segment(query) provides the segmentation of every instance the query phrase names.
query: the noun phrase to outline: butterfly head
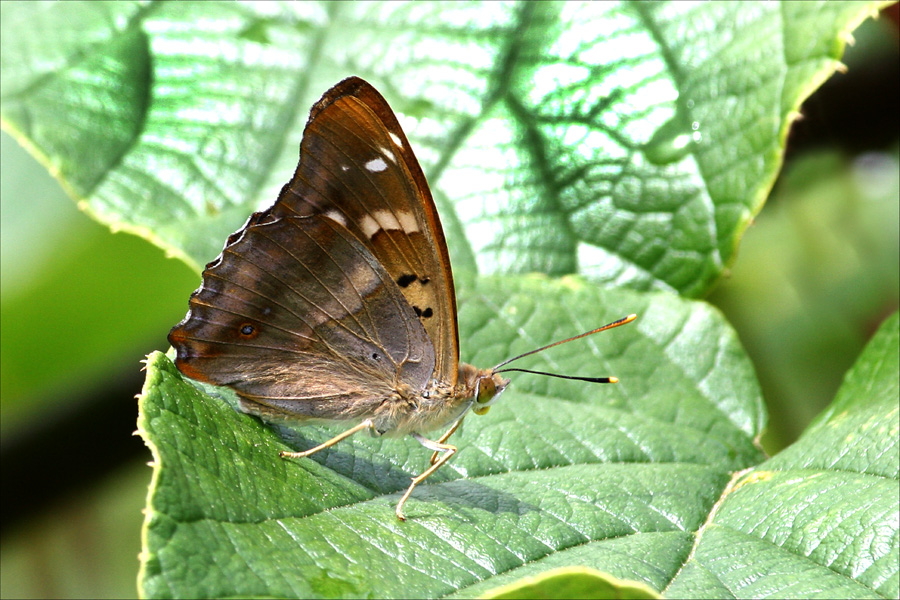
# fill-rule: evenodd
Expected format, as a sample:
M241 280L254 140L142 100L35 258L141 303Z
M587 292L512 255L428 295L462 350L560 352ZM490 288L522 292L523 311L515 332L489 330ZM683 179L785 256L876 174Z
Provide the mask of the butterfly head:
M511 382L492 369L480 369L465 363L459 363L459 380L462 384L463 396L471 399L471 406L474 414L482 415L487 413L491 406Z
M497 401L510 382L510 381L492 370L481 372L477 380L474 398L473 412L479 415L483 415L487 413L493 403Z

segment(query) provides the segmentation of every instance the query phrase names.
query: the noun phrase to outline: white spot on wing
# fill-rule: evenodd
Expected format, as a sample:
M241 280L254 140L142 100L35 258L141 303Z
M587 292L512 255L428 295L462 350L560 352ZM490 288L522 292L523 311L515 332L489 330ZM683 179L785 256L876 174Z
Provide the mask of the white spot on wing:
M399 136L392 132L388 132L389 135L392 140L397 146L402 148L403 146L401 139Z
M409 233L419 232L419 227L415 215L408 211L401 211L398 215L401 226L404 232Z
M324 214L325 216L334 221L346 227L347 225L347 221L343 214L336 210L330 210Z
M371 215L364 215L360 223L360 227L364 235L371 239L380 231L403 231L407 233L412 233L420 231L415 215L408 211L399 211L396 216L393 212L384 209L374 210Z
M365 163L365 168L372 172L380 172L384 171L388 167L384 160L380 157L378 157L369 161Z
M396 230L402 230L401 224L393 212L381 209L374 211L375 218L381 226L381 228L387 231Z
M395 156L392 151L386 148L379 146L379 150L392 162L396 164L397 164L397 160Z
M360 221L360 227L363 233L367 238L372 239L377 232L381 230L380 224L371 215L365 214Z

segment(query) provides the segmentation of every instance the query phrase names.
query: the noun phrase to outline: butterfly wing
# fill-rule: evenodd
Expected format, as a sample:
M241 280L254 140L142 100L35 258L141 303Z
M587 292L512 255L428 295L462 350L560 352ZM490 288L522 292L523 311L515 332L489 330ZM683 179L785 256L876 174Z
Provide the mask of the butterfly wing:
M448 252L436 208L423 173L409 143L389 105L371 85L355 76L336 84L313 108L301 142L300 162L292 180L282 190L276 203L270 210L272 216L324 214L343 225L366 246L386 270L422 323L435 350L434 377L451 386L456 385L458 366L458 340L455 296Z
M340 223L320 214L307 217L277 217L265 212L254 214L242 230L230 236L221 255L205 268L202 286L191 296L189 314L168 335L177 352L176 365L183 374L204 382L232 387L243 399L245 410L268 417L346 419L370 413L402 383L422 390L433 375L434 353L422 324L392 278L369 250Z

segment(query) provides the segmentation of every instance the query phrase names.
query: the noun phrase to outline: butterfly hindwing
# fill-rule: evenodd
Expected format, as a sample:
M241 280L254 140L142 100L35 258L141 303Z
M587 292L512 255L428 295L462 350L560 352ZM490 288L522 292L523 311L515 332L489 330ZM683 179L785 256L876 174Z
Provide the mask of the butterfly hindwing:
M176 364L185 375L208 383L231 386L244 399L248 412L300 419L325 416L347 418L364 413L390 395L399 380L419 390L431 379L435 355L422 325L388 273L364 246L342 224L324 216L278 217L257 212L243 230L231 236L220 257L205 268L202 286L191 297L189 314L168 337L178 353Z

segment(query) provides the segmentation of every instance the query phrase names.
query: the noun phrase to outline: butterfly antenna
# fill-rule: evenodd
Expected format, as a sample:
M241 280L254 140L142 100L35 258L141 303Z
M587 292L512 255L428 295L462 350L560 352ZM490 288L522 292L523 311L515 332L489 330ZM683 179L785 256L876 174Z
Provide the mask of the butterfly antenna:
M637 314L632 314L623 318L587 332L534 349L502 362L493 368L494 373L509 372L520 372L543 375L551 377L597 383L615 383L619 380L614 377L602 377L604 378L570 376L531 370L515 368L501 369L503 366L520 359L541 352L558 345L566 343L626 324L636 319Z

